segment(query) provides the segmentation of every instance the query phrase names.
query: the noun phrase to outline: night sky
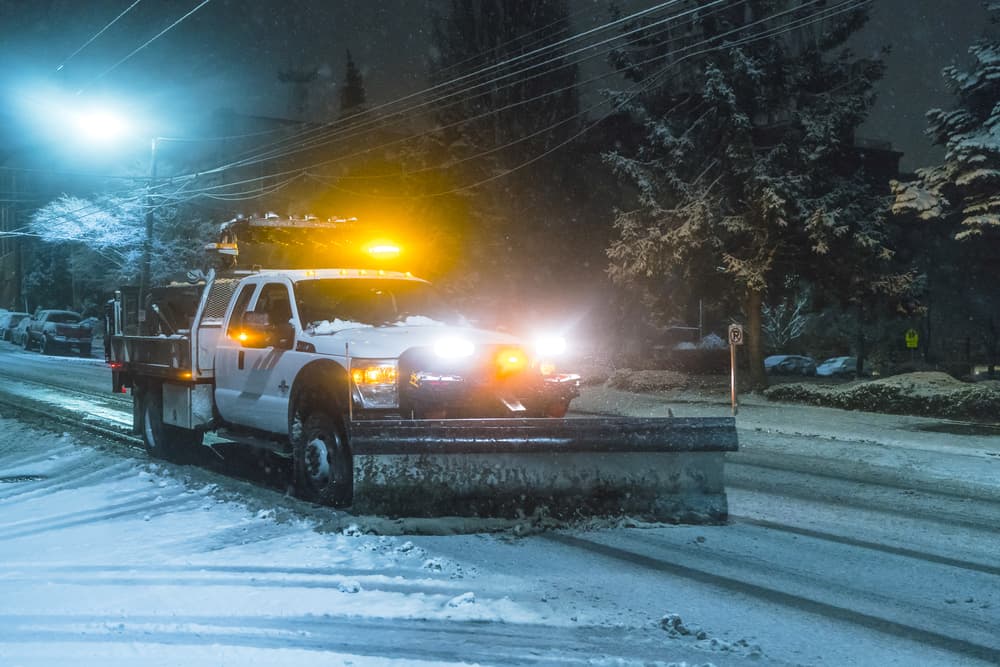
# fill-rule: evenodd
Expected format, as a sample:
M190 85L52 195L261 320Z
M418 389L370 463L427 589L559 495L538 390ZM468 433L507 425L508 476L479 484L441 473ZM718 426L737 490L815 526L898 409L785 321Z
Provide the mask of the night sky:
M443 0L289 0L282 2L214 0L114 71L99 77L121 58L198 4L198 0L145 0L59 71L55 68L91 36L130 4L132 0L0 0L0 85L3 128L21 139L32 136L33 110L58 96L84 90L79 96L59 99L109 98L129 107L135 116L148 119L147 135L185 134L188 117L218 108L232 108L250 114L289 116L289 87L276 79L280 69L319 67L320 80L311 100L314 110L336 103L336 85L342 77L347 48L363 71L370 103L379 104L425 88L425 66L430 50L430 15L444 6ZM887 43L893 47L886 76L879 88L880 101L861 133L868 138L889 140L904 153L903 169L912 169L935 159L937 154L924 137L924 113L928 107L951 103L939 72L944 65L964 59L966 49L988 26L981 0L875 0L871 23L852 42L858 53L871 53ZM570 7L581 29L604 20L606 0L571 0ZM619 2L627 9L651 5L652 1Z

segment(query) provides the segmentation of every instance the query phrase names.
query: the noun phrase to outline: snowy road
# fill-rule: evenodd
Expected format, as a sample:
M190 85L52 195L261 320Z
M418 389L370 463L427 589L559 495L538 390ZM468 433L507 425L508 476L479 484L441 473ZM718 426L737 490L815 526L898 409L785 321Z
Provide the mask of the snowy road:
M209 468L155 464L139 453L72 428L46 432L37 418L0 404L0 665L442 664L631 664L685 662L689 664L966 665L1000 663L1000 495L1000 438L991 435L952 437L922 429L923 422L909 418L747 404L740 418L742 451L729 464L731 524L726 526L595 526L538 532L528 524L502 533L415 535L429 526L356 517L312 507L285 496L279 484L243 481ZM112 430L128 420L128 402L107 394L107 370L87 360L46 358L0 344L0 390ZM598 390L581 397L583 409L638 414L666 412L663 400ZM673 404L675 414L722 413L722 406ZM457 527L442 521L440 532Z

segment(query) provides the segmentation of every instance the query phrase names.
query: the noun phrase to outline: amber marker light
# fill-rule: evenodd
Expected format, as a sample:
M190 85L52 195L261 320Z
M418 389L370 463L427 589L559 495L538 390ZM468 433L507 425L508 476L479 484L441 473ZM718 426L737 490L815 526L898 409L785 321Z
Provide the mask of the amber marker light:
M503 350L497 355L496 360L497 365L501 374L509 374L518 372L523 370L527 367L528 361L526 355L522 350L514 348L508 348Z
M367 252L374 257L388 259L398 257L401 252L401 248L394 243L381 241L377 241L370 244L366 248Z

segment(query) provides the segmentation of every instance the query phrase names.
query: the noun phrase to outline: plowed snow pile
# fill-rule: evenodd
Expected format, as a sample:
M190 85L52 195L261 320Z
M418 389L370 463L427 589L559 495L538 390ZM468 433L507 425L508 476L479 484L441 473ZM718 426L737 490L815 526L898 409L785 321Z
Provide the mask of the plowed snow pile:
M939 417L943 418L997 420L1000 416L1000 382L964 383L942 372L917 372L845 385L831 385L792 383L773 386L763 392L769 400L796 402L853 410Z

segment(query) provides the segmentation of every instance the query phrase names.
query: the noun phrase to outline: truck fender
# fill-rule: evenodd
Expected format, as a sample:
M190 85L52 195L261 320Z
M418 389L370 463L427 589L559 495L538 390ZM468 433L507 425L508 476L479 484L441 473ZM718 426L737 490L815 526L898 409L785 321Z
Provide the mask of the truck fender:
M332 360L316 360L303 367L295 377L289 396L288 413L289 434L291 437L291 428L297 411L314 409L310 402L323 401L325 407L337 413L346 421L347 415L348 385L348 376L344 367ZM333 405L328 404L333 400Z
M293 470L293 483L297 497L324 505L345 506L350 504L353 494L353 455L350 443L348 416L343 406L347 405L348 377L343 367L331 360L318 360L304 367L295 378L290 396L288 418L288 436L291 447Z

